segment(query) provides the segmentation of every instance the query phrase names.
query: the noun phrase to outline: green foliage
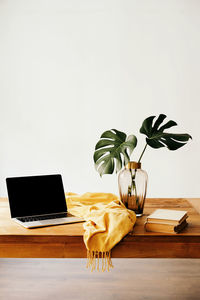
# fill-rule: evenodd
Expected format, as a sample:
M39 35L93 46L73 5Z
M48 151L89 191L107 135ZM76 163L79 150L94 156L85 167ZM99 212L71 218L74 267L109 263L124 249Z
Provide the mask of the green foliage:
M156 121L153 123L155 116L151 116L147 118L143 121L142 127L140 129L140 133L144 134L147 136L146 141L149 146L153 148L157 148L166 147L170 150L176 150L185 145L187 141L191 138L193 138L188 134L183 134L165 133L164 130L172 127L177 125L177 123L171 120L169 121L165 124L161 126L160 126L166 117L166 115L162 114L160 114Z
M137 139L135 135L130 135L128 136L123 132L114 129L105 131L101 136L100 139L96 145L94 154L93 158L94 160L95 166L101 177L104 174L112 174L116 169L116 172L120 171L123 165L126 165L130 160L130 156L137 144ZM185 145L190 138L192 138L188 133L181 134L169 133L163 132L167 129L177 125L176 122L171 120L164 124L162 124L166 117L164 114L160 114L154 123L155 116L151 116L145 119L140 129L140 133L146 135L146 144L138 161L139 163L148 145L153 148L157 148L166 147L170 150L176 150Z
M130 156L137 144L137 138L133 135L127 136L126 134L115 129L111 129L113 130L106 131L101 135L100 139L96 145L93 159L94 157L95 166L101 177L104 174L112 174L115 169L117 173L122 167L122 165L126 165L130 160Z

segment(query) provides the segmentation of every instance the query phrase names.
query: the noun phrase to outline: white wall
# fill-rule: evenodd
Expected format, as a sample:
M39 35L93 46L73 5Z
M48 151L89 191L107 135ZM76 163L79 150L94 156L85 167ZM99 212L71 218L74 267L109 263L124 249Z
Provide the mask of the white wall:
M118 193L116 174L100 177L93 167L93 155L94 147L102 132L108 129L116 128L129 134L134 133L138 138L138 146L131 159L137 159L145 143L144 135L139 134L139 129L144 119L149 116L164 113L180 125L172 130L179 133L190 133L194 139L183 148L174 152L166 149L157 150L149 148L143 158L143 167L149 174L148 197L199 197L200 143L199 139L200 87L199 81L200 59L200 1L196 0L142 0L105 0L101 1L93 0L0 0L0 150L0 196L6 195L5 178L11 176L57 173L62 173L66 191L81 193L88 191L101 191Z

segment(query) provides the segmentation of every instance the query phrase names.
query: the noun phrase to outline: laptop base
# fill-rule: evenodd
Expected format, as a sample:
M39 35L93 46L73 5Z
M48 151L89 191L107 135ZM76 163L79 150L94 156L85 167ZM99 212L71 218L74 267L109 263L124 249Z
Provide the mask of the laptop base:
M66 224L75 223L84 222L85 220L81 218L73 216L71 218L71 216L69 217L60 218L52 219L46 219L46 220L23 222L19 220L16 218L12 218L12 220L16 222L22 226L29 229L41 227L52 226Z

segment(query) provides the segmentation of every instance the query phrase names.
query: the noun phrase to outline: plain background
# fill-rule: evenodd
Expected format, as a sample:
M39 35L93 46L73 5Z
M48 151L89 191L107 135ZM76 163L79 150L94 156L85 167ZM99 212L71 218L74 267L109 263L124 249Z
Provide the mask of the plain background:
M148 148L142 160L142 166L149 174L148 197L199 197L199 186L200 146L199 136L200 88L199 80L200 60L200 2L196 0L142 0L138 1L130 0L48 0L0 0L0 150L0 196L7 196L5 178L11 176L58 173L63 175L65 190L79 193L90 192L110 192L118 194L117 174L101 176L94 170L93 159L94 147L103 131L113 128L138 136L138 145L132 156L132 160L137 160L145 144L145 136L139 133L142 122L147 116L165 113L169 119L175 120L179 125L170 131L181 133L190 133L194 139L177 151Z

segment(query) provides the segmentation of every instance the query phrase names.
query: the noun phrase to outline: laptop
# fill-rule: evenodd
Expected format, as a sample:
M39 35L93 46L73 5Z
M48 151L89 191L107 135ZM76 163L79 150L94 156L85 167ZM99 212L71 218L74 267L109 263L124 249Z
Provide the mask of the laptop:
M31 228L63 224L79 222L83 222L84 220L80 218L76 217L72 215L67 212L67 207L62 179L60 173L55 175L46 175L34 176L18 177L6 178L6 182L7 186L8 196L10 207L11 218L19 224L26 228Z

